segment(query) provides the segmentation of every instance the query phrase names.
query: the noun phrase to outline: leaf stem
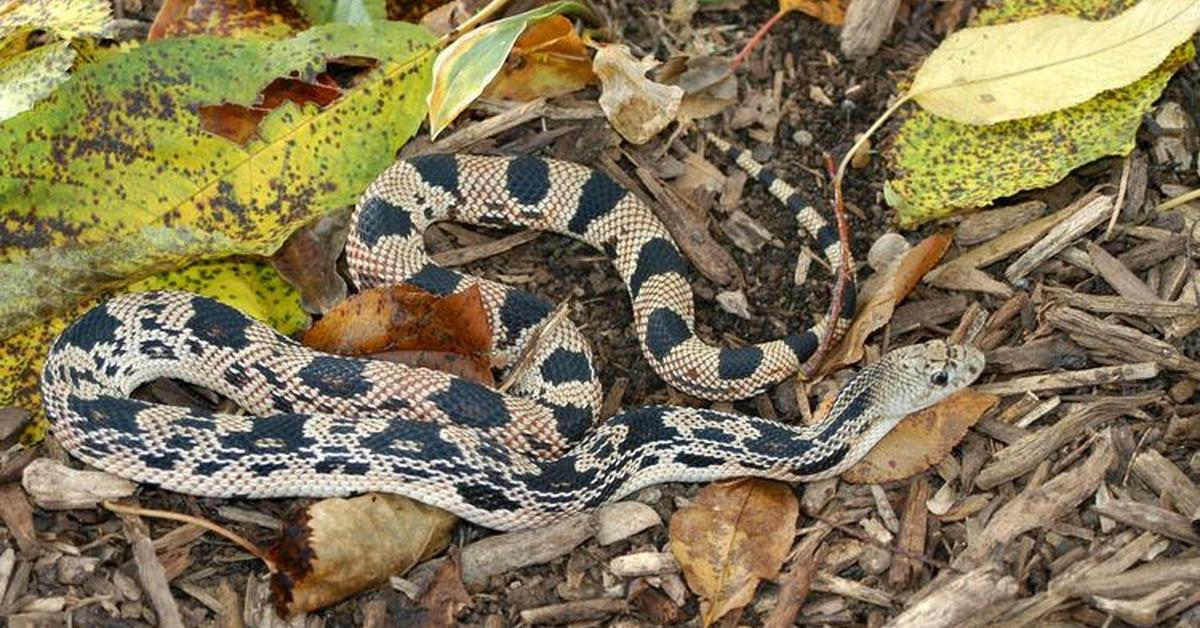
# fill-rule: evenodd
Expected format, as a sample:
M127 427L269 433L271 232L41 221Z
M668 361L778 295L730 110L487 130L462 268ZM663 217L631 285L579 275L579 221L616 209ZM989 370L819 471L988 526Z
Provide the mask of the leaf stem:
M269 569L273 572L277 571L275 563L268 557L267 552L247 539L225 528L205 519L186 514L126 505L108 500L103 500L102 505L108 510L119 513L154 518L171 520L198 526L225 538L237 545L266 564Z
M863 133L859 137L843 157L839 165L833 182L836 196L841 194L841 184L848 164L859 149L864 145L871 135L901 107L912 99L913 93L906 93L880 115L872 125Z

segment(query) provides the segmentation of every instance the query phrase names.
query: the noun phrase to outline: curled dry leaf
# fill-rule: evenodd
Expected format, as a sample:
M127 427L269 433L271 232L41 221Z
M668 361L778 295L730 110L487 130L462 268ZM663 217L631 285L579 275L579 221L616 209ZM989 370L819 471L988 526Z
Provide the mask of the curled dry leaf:
M709 626L731 611L744 607L752 598L759 581L777 577L794 539L799 505L790 487L783 483L753 478L708 485L700 490L691 504L675 513L670 523L670 548L682 569L689 588L702 598L701 611L704 625Z
M430 294L408 284L376 288L362 292L335 307L305 333L303 341L306 345L324 351L349 355L385 354L405 364L445 371L489 385L493 384L489 355L492 337L490 324L477 287L443 297Z
M898 481L910 477L927 469L943 460L976 422L1000 400L997 396L966 389L951 396L934 406L912 414L904 419L861 460L841 475L842 479L856 484Z
M316 314L324 314L346 299L348 291L347 282L337 273L337 261L343 250L349 225L349 212L336 212L318 219L294 232L271 259L272 265L288 282L299 290L301 304L304 310Z
M597 80L591 66L591 59L571 20L561 15L555 15L532 25L518 38L499 74L484 91L484 96L500 99L526 101L541 97L549 98L577 91Z
M634 58L627 47L619 44L609 44L598 49L593 62L593 70L602 82L602 94L599 99L600 106L615 129L628 141L634 144L644 144L676 119L684 92L684 88L659 84L645 77L646 67Z
M1013 23L969 28L952 34L932 53L915 76L910 90L922 107L938 115L967 124L981 125L1045 114L1085 102L1104 91L1128 85L1160 65L1176 46L1188 40L1200 25L1200 0L1143 0L1119 16L1103 21L1090 21L1064 15L1047 15Z
M471 598L463 583L460 553L457 547L452 547L448 553L448 557L437 568L430 582L417 602L428 612L421 628L450 628L458 626L457 617L464 610L470 606Z
M379 494L369 494L349 499L327 499L313 504L286 523L280 538L268 553L279 569L271 578L271 587L277 611L285 617L323 607L386 581L392 575L404 572L413 565L443 550L458 519L446 512L399 496Z
M885 325L890 320L895 308L920 281L923 276L938 264L953 239L952 233L943 232L932 235L910 249L885 270L865 280L860 288L859 309L844 337L831 352L822 367L822 372L828 373L843 366L857 362L863 356L863 346L868 336Z

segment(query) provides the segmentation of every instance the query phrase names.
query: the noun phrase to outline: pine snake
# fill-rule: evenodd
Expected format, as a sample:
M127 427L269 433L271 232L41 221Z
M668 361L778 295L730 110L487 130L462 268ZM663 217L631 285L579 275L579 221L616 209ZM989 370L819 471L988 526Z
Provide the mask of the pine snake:
M449 220L492 226L518 225L569 235L607 252L631 295L635 330L650 366L670 385L698 397L717 400L747 398L796 373L834 321L822 320L803 333L752 346L714 348L695 335L689 268L666 229L647 206L603 174L580 165L532 157L429 155L399 161L374 180L355 207L346 253L351 276L359 288L405 282L442 295L479 285L495 334L496 359L502 364L530 349L532 362L508 395L438 371L314 352L228 306L195 294L149 291L115 297L89 311L59 335L45 363L42 380L44 405L60 444L83 462L131 479L194 495L226 497L334 496L374 490L407 495L495 529L529 528L590 509L654 483L754 476L799 482L836 475L858 460L906 414L934 403L973 381L983 368L980 351L939 341L897 349L861 371L841 390L825 421L800 428L743 415L683 407L657 406L633 409L596 423L601 393L588 343L570 321L554 325L528 346L553 307L527 292L436 266L423 250L422 233L431 222ZM836 234L796 192L740 151L721 144L723 150L789 207L835 269L844 261ZM166 376L210 388L238 403L248 416L165 405L129 398L138 384ZM842 294L848 312L854 311L854 283Z

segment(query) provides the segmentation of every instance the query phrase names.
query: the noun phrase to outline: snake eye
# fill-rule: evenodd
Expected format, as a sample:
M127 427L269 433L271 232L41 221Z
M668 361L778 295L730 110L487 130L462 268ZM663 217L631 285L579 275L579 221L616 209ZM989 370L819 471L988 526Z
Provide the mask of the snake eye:
M938 370L932 374L930 380L934 385L939 386L944 386L948 383L949 377L945 370Z

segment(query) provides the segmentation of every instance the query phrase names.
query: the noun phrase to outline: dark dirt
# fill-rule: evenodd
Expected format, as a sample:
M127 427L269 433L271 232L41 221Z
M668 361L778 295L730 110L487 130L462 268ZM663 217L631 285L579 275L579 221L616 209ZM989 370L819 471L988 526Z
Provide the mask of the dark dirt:
M916 63L943 38L934 31L934 18L942 2L919 0L905 2L891 35L878 53L863 61L847 62L838 51L838 31L797 13L781 21L738 75L740 93L770 90L775 73L783 72L783 112L771 144L760 142L728 127L728 117L704 120L700 124L744 146L823 208L829 208L823 152L839 156L883 109ZM533 280L520 286L556 302L573 299L572 318L592 340L606 391L620 378L629 381L621 406L634 407L659 402L696 403L668 390L647 365L632 333L628 297L614 270L587 246L555 235L543 235L530 244L468 266L467 271L491 278L530 274ZM700 332L712 340L764 340L807 325L827 306L831 277L815 263L807 287L793 288L791 278L796 256L795 226L791 216L755 182L747 182L739 205L789 246L750 255L734 247L715 225L711 231L739 264L754 318L747 321L721 311L712 298L723 287L694 276ZM521 610L565 601L563 591L576 598L598 597L604 590L603 568L612 557L636 551L666 551L667 528L659 526L605 548L590 540L569 557L495 577L481 590L472 592L472 608L458 619L465 625L514 625ZM52 561L31 570L25 591L39 598L72 594L79 598L112 593L114 581L133 579L134 568L117 519L101 510L58 513L36 511L35 526L42 538L98 549L87 553L104 559L88 579L68 586L59 580ZM672 3L665 0L631 3L608 1L606 7L616 40L630 46L636 55L663 59L704 39L681 31L665 22ZM866 167L849 172L845 191L855 256L864 261L870 244L893 226L881 192L886 173L878 153ZM538 154L576 160L617 139L603 122L535 121L490 139L479 150L505 152L509 145L539 144L538 136L566 125L577 128L551 143ZM230 506L279 518L300 506L295 500L242 502L191 498L157 490L142 490L137 498L144 506L194 514L216 520L260 543L270 544L273 530L229 520L220 510ZM207 587L224 578L238 590L264 568L227 542L209 534L190 546L191 562L182 577ZM733 10L703 10L690 22L692 31L721 28L706 45L731 57L754 30L771 16L775 3L746 1ZM421 625L425 619L413 601L387 586L359 595L320 613L327 626L362 626L367 607L382 605L388 618L382 625ZM1123 160L1110 158L1088 167L1054 188L1022 196L1047 200L1053 209L1062 206L1094 184L1119 180ZM148 626L154 618L145 599L118 603L119 617L112 617L97 603L71 613L74 626ZM893 613L847 598L843 609L823 620L821 614L800 617L802 624L879 625ZM1165 98L1180 102L1194 115L1199 109L1192 90L1200 74L1193 62L1173 80ZM668 485L644 493L664 519L698 487ZM930 559L949 561L958 536L945 524L930 531ZM175 592L187 625L209 625L216 615L193 597ZM1151 163L1151 189L1165 183L1198 184L1195 172L1177 172ZM792 422L798 414L788 388L769 395L780 418ZM1047 564L1030 567L1022 586L1037 591L1054 575ZM624 625L652 625L656 620L635 604ZM766 611L751 604L740 617L741 625L759 625ZM1071 287L1106 293L1103 281L1081 276ZM150 21L157 3L125 11L126 18ZM455 537L462 544L488 533L464 523ZM698 625L695 596L679 609L687 625ZM1178 445L1166 453L1184 470L1191 452ZM736 168L711 149L705 157L725 173ZM148 521L152 539L178 526L174 523ZM891 340L906 343L942 334L932 329ZM1105 617L1078 612L1071 619L1094 626ZM912 299L933 298L947 293L921 286ZM831 99L832 106L819 103L808 95L814 85ZM857 486L844 492L850 502L870 500ZM1069 542L1051 548L1041 545L1049 560L1066 551ZM936 574L927 564L909 594ZM1028 310L1021 335L1031 333L1036 313ZM657 154L662 146L655 142L636 150L643 155ZM1138 143L1144 149L1156 140L1153 133L1145 130ZM841 573L854 581L866 576L857 566ZM677 140L691 149L698 147L695 133ZM992 312L1002 302L983 296L980 302ZM779 587L767 583L758 595L772 597ZM1197 334L1183 343L1196 358ZM595 89L574 95L579 100L594 100ZM567 574L582 575L582 581L566 587ZM1180 376L1168 373L1161 384L1170 387ZM811 133L811 143L802 146L794 137ZM903 485L889 488L894 498L905 495ZM1115 255L1133 243L1119 243L1110 249ZM938 227L907 235L910 242ZM738 407L753 412L758 406L750 401ZM610 617L587 625L605 625L619 618ZM464 115L456 129L476 121Z

